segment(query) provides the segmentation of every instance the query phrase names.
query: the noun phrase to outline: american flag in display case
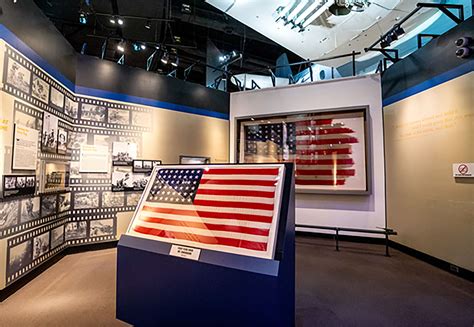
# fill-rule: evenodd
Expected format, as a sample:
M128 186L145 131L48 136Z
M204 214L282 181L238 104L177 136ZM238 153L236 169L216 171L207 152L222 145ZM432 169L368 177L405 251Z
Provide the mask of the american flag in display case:
M284 164L265 164L263 165L201 165L156 167L143 194L127 232L128 235L181 245L270 259L274 256L284 173Z
M239 162L248 163L294 162L295 166L295 182L297 190L352 191L360 191L365 192L367 188L366 147L366 136L365 109L344 112L340 111L286 116L287 117L253 119L240 121L239 138Z

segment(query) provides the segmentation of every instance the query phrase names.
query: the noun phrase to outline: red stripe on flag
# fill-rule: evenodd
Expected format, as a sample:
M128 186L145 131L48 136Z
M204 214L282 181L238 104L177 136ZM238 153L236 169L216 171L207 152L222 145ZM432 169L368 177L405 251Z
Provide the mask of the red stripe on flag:
M355 176L355 170L353 169L343 169L334 171L332 170L319 170L315 169L317 170L297 170L296 173L298 175L319 175L330 176L334 175L341 176Z
M197 210L190 210L178 209L166 208L152 207L145 205L142 210L150 212L167 214L182 215L187 216L207 218L228 219L232 219L244 221L248 221L268 223L272 223L272 217L268 216L255 215L245 214L241 214L225 212L212 212Z
M328 185L332 186L341 185L345 185L345 179L337 179L336 181L330 180L311 180L299 179L297 177L295 183L298 185Z
M333 164L340 165L345 165L354 164L354 163L353 159L334 159L336 160L330 159L317 159L311 160L297 159L295 164L306 165L335 165Z
M339 134L350 133L354 133L354 130L353 130L349 128L328 128L328 129L308 130L301 130L296 132L297 137L298 136L305 135L320 135Z
M313 126L324 125L328 125L332 123L332 119L317 119L319 120L314 120L298 121L294 123L298 126Z
M196 205L203 206L233 208L243 208L261 210L273 210L274 206L273 204L258 203L248 202L226 201L204 200L196 199L192 202Z
M279 168L265 168L243 169L237 168L233 169L229 169L211 168L210 169L205 171L205 174L228 175L272 175L276 176L279 172Z
M228 246L232 247L249 249L259 251L266 251L267 247L267 244L263 242L256 242L236 239L221 237L204 236L200 235L187 233L170 231L158 229L151 228L147 228L142 226L135 226L133 231L143 234L151 235L159 237L184 240L201 243L208 244Z
M227 185L242 185L263 186L275 186L277 182L278 181L270 180L237 180L239 179L231 180L225 180L209 179L205 179L203 174L203 177L200 182L200 184L206 184Z
M269 236L269 229L263 229L246 227L229 225L215 224L196 222L183 221L170 219L151 217L140 217L140 220L151 223L163 224L167 225L184 227L204 229L207 230L221 231L241 233L246 234L264 236Z
M198 189L197 194L200 195L209 195L232 196L244 196L255 197L270 198L274 198L275 192L256 191L248 190L230 190L208 189Z
M346 138L340 138L326 139L306 140L298 140L296 141L296 145L317 145L338 144L349 144L358 143L358 139L354 137L348 137Z
M342 154L350 154L352 153L351 148L347 147L348 148L334 149L318 149L302 150L298 150L295 152L299 155L323 155Z

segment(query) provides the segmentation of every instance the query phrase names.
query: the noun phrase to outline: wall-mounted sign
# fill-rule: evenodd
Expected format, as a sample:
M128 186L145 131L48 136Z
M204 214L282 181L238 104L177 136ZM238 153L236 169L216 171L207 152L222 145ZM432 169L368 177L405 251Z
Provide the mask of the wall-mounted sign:
M474 163L456 163L454 164L453 165L453 177L464 177L464 178L468 177L473 178L474 176Z
M15 170L34 170L36 169L38 141L38 131L21 125L15 124L14 131L12 168Z
M107 173L109 170L109 154L108 147L99 145L80 144L80 173Z

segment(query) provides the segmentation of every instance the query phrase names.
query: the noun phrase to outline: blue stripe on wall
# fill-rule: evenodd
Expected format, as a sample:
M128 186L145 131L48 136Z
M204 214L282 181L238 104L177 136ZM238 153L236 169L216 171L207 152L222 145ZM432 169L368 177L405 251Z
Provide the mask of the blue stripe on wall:
M409 88L399 93L389 97L383 100L383 106L387 106L424 91L458 77L473 71L474 69L474 60L469 60L469 61L451 70L441 74L431 79L425 81L419 84Z
M45 71L72 92L81 95L99 97L106 99L144 105L166 109L181 112L228 120L230 115L205 109L186 106L145 98L110 92L102 90L89 88L76 85L40 56L6 27L2 24L0 24L0 37L17 50Z

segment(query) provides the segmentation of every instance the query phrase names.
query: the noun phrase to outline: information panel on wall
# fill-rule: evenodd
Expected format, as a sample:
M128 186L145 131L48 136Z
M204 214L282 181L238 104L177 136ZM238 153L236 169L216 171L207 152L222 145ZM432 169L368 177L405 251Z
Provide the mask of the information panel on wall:
M274 258L274 253L282 192L282 185L284 178L284 164L266 164L264 165L196 165L162 166L155 167L150 180L144 192L127 232L128 235L179 245L270 259Z

